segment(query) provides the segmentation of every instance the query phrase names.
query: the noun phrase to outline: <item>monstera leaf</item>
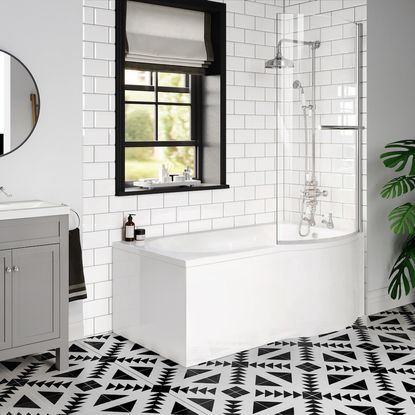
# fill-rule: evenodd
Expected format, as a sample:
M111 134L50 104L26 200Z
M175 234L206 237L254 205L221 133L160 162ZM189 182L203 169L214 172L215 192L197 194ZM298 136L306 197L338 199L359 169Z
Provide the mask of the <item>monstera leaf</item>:
M411 238L406 243L401 253L397 259L390 273L389 279L390 279L388 290L389 295L394 299L398 299L402 296L402 287L407 296L412 288L415 288L415 238Z
M390 226L393 231L397 234L414 234L415 228L415 204L407 203L392 210L389 215Z
M401 176L391 180L386 184L384 186L380 194L384 198L394 198L399 197L415 189L415 176Z
M410 171L409 175L411 176L415 175L415 140L401 140L389 144L384 147L391 150L380 155L385 167L394 169L398 172L403 170L409 162L411 163L410 167Z

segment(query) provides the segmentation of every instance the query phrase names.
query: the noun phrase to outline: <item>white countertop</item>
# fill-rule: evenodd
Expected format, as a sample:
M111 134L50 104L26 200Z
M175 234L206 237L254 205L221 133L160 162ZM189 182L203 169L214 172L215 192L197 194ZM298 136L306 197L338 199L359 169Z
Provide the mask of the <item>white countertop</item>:
M71 212L69 206L38 200L32 200L28 201L12 201L0 202L0 220L22 219L29 218L50 216L63 215L67 215Z

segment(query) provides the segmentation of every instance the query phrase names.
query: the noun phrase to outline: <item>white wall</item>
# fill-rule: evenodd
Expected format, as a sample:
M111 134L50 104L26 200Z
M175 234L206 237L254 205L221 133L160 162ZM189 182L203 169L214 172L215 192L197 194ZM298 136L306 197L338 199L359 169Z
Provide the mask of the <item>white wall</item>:
M36 128L29 140L15 152L0 158L0 185L4 185L16 200L29 199L40 199L67 204L81 213L82 209L81 195L82 177L81 163L82 147L82 0L15 0L0 2L0 48L16 56L29 68L37 83L40 94L40 117ZM0 201L4 197L0 193Z
M26 138L33 128L32 111L32 106L30 98L30 94L37 94L36 87L32 78L24 66L22 66L20 62L12 58L10 61L11 98L10 102L11 128L11 135L10 139L11 143L11 149L17 148Z
M368 181L369 185L368 192L368 307L371 312L395 306L399 302L392 302L387 295L388 275L401 245L389 228L387 216L391 209L407 200L401 199L388 201L379 198L379 192L385 182L399 174L390 169L386 169L378 158L386 143L393 141L415 137L414 111L415 95L415 54L414 50L415 28L413 21L415 14L415 2L411 0L368 0L369 29L368 82L369 110L368 115ZM403 298L398 304L413 302L415 297L411 294L408 298ZM407 198L413 201L413 194Z

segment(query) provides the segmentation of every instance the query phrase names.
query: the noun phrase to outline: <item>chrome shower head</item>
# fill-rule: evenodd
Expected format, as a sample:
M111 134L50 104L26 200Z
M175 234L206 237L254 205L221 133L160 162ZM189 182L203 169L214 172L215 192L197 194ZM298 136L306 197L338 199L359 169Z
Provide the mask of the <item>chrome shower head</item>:
M293 68L294 66L294 62L284 57L279 50L279 52L275 58L270 60L266 61L265 67L268 68L275 68L279 69L288 68Z

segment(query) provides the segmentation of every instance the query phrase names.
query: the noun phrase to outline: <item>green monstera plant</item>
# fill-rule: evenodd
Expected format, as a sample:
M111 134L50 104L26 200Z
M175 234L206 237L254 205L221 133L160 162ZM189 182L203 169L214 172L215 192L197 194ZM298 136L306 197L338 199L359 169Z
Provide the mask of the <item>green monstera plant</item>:
M388 291L390 296L394 299L399 299L404 291L406 295L415 287L415 204L410 203L406 203L395 208L390 212L389 217L390 227L395 234L406 236L402 250L391 270L389 277L389 284ZM381 192L381 197L386 198L396 198L415 190L415 140L401 140L389 144L385 146L386 151L380 157L385 167L393 169L397 172L408 171L408 174L394 178L384 185Z

